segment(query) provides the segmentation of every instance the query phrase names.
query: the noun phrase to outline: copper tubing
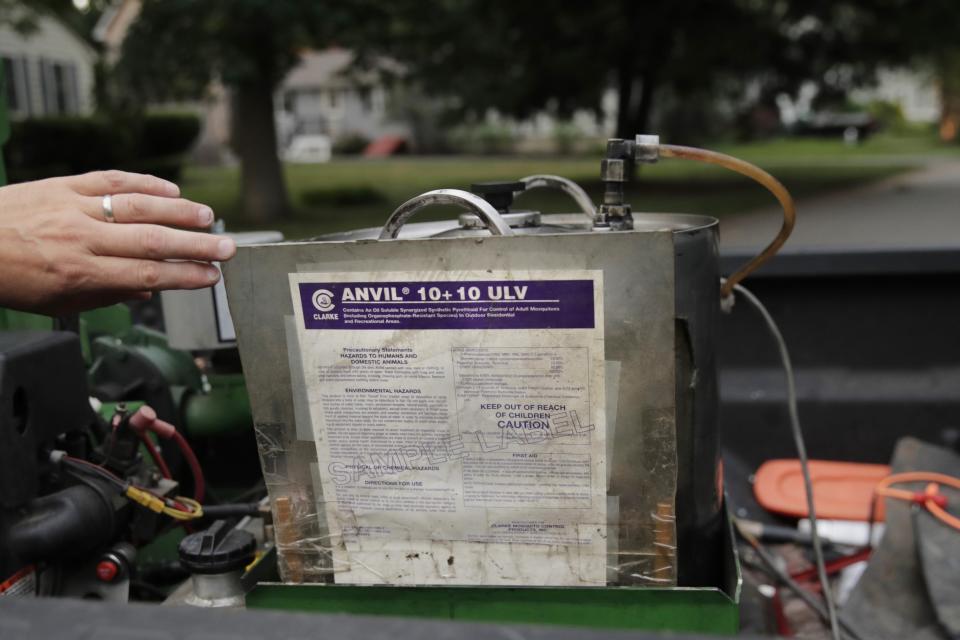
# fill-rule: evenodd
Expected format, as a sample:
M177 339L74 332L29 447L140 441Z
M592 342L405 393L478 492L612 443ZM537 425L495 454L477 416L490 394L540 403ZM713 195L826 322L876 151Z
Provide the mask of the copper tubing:
M746 176L761 184L773 194L783 208L783 223L779 232L764 250L728 277L721 287L721 298L728 298L737 284L773 257L786 242L794 227L796 216L795 204L789 192L776 178L753 164L722 153L691 147L661 144L659 150L661 157L688 159L721 166Z

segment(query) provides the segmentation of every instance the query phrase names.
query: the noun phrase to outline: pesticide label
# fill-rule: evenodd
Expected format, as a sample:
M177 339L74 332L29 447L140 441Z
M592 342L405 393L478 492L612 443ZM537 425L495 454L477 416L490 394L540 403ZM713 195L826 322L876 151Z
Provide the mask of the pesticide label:
M317 447L319 477L337 583L604 585L606 577L606 464L602 274L598 271L301 273L289 275L300 347L306 398Z

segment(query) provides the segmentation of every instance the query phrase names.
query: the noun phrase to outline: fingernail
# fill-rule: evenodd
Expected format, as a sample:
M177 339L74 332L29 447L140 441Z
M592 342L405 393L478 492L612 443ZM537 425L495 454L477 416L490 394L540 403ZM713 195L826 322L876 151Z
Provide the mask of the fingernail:
M210 283L216 283L220 277L220 273L218 269L212 266L207 268L207 278Z
M180 194L180 190L178 186L174 183L165 180L163 181L164 187L164 191L171 196L177 196Z
M231 258L235 251L235 244L233 240L228 238L224 238L219 241L217 247L217 254L219 259L224 260Z
M212 223L214 215L212 209L207 206L202 206L198 211L198 221L201 226L208 226Z

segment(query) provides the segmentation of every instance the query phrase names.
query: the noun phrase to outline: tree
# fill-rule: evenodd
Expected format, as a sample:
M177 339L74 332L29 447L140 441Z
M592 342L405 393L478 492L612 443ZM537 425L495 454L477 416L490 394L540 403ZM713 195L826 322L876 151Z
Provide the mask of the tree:
M370 46L405 63L410 77L437 94L458 96L461 113L479 115L491 108L520 118L545 108L564 118L579 108L598 110L605 90L614 85L619 95L617 132L627 136L647 128L657 96L666 90L682 95L717 90L732 75L760 69L766 64L766 50L775 46L774 12L761 3L699 0L612 0L600 3L572 3L555 0L528 3L509 0L394 0L392 19L380 25L383 31L369 41Z
M128 107L141 107L149 100L189 99L201 96L215 79L223 83L232 94L232 145L240 160L243 208L248 218L262 223L289 215L289 200L277 149L273 96L288 71L295 66L303 49L339 43L349 44L350 25L358 24L372 8L372 0L329 1L303 0L144 0L141 11L125 39L114 75L120 88L117 98Z
M749 84L762 101L770 103L779 92L793 93L808 80L841 92L869 81L879 64L903 64L952 42L959 4L947 0L919 3L902 0L610 0L600 3L574 3L552 0L529 3L512 0L392 0L391 19L378 24L379 33L367 46L404 62L410 77L437 94L458 97L460 114L482 114L489 108L520 117L546 108L563 117L576 108L598 109L604 91L612 85L618 92L618 135L627 136L648 129L657 104L671 103L681 109L696 101L715 102L718 95L739 98Z

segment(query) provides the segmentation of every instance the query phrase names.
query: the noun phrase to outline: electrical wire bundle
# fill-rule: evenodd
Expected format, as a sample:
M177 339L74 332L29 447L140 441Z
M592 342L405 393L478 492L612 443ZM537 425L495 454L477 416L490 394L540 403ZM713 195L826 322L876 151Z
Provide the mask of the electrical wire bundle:
M198 502L202 502L205 495L205 481L203 471L195 454L184 436L176 430L174 426L158 418L156 413L150 406L142 405L129 419L128 426L135 431L163 478L172 479L172 474L159 448L150 437L148 432L152 432L159 438L173 440L189 467L193 478L194 490L193 499Z
M105 482L129 499L157 513L161 513L179 521L197 520L204 516L203 508L199 501L182 496L176 496L172 498L161 496L148 489L122 479L114 473L103 467L58 451L51 453L51 461L60 463L71 476L86 484L94 477Z

